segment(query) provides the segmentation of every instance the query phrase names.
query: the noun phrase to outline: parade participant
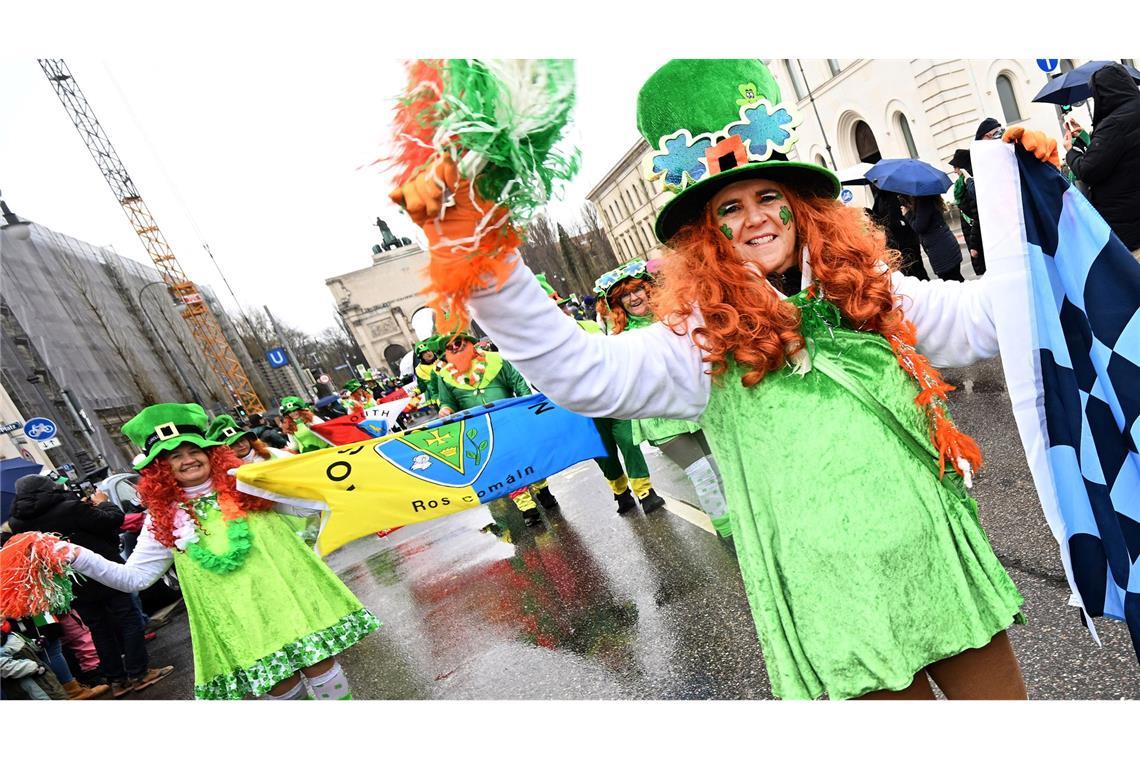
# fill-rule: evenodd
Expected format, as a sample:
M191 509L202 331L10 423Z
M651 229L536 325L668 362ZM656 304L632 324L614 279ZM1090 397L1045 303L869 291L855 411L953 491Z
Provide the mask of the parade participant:
M310 405L297 396L288 396L281 399L280 410L282 415L281 424L282 431L289 436L289 449L295 453L305 453L329 447L329 444L311 431L310 427L313 423L315 416Z
M970 283L923 282L900 275L879 231L869 233L860 212L838 203L839 181L826 167L787 160L798 118L780 103L779 87L762 61L688 60L667 63L641 88L637 127L656 151L652 164L674 194L655 220L657 237L669 247L657 324L602 339L569 325L506 246L485 247L482 286L466 301L472 316L553 401L582 414L638 418L668 416L700 422L722 470L740 566L774 693L781 698L932 698L931 677L948 697L1025 699L1025 687L1005 630L1020 616L1022 598L990 547L966 488L981 459L976 443L955 428L946 408L946 386L933 365L964 365L995 354L999 345L989 310L992 278ZM443 155L391 194L425 230L434 256L452 265L460 258L455 248L491 210ZM778 292L769 275L792 293Z
M623 422L630 425L632 445L639 446L644 440L656 447L685 472L694 486L700 507L709 517L718 535L726 538L732 534L718 471L700 426L690 421L656 417ZM637 258L599 277L595 284L598 313L606 323L609 335L618 335L626 331L647 327L657 321L650 307L655 283L644 261Z
M230 447L234 454L244 463L251 463L293 456L293 452L270 447L259 439L252 431L242 430L230 415L220 415L211 422L206 434L207 439ZM317 515L302 516L289 514L284 516L296 534L304 540L314 541L319 528Z
M356 408L369 409L376 405L376 402L371 391L367 388L358 380L351 379L345 383L343 390L349 394L347 398L342 401L342 405L345 409L347 413L351 414Z
M634 439L633 424L630 420L598 417L593 419L608 455L595 460L611 488L619 516L634 510L639 502L646 515L664 505L664 499L654 491L649 474L648 465L638 443ZM548 297L567 313L562 306L569 299L561 299L543 275L536 275L536 279ZM578 326L588 333L599 334L604 331L598 322L582 319L575 319Z
M239 459L246 463L270 460L290 456L289 452L269 446L258 438L252 430L245 430L238 425L232 416L223 414L213 419L207 430L206 439L228 446Z
M476 346L476 341L469 333L461 332L452 336L445 344L445 357L440 368L436 373L441 417L507 398L530 395L532 391L521 374L497 352L484 352ZM534 497L547 510L557 510L560 506L549 489L547 481L543 479L529 487L510 492L509 498L523 515L525 525L531 527L541 525L541 517Z
M429 338L417 343L415 347L417 361L414 371L417 382L417 388L427 404L438 406L439 402L436 373L442 363L438 356L440 347L441 336L434 335Z
M229 447L205 437L207 416L199 405L166 403L147 407L123 426L123 433L144 452L135 466L142 474L137 488L148 514L136 549L124 566L72 545L74 571L124 592L139 591L157 582L173 562L188 612L195 668L195 697L201 699L238 699L248 694L276 699L304 699L306 681L317 699L348 699L352 692L335 656L378 628L379 623L333 573L293 533L273 503L238 492L229 470L241 464Z

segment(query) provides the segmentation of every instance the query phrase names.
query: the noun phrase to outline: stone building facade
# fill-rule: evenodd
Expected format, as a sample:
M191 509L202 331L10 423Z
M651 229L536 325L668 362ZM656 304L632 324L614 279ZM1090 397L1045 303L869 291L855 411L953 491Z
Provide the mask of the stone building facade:
M386 249L374 250L371 266L326 279L326 285L332 294L337 309L371 367L390 374L397 374L401 358L412 350L417 340L411 321L413 314L426 307L426 301L419 293L423 285L419 272L428 265L428 254L422 247L406 240Z
M956 148L968 148L983 117L993 117L1005 124L1041 130L1061 141L1060 112L1056 106L1031 102L1033 97L1050 79L1031 59L968 60L964 59L773 59L765 61L779 84L784 101L794 103L801 116L797 143L789 158L817 163L838 170L883 158L918 158L946 170ZM620 259L661 256L662 250L651 229L657 212L672 196L658 192L643 176L644 161L655 147L640 138L586 196L597 208ZM854 186L852 204L870 206L870 191ZM1059 71L1071 70L1086 59L1061 59ZM1087 109L1078 108L1074 115L1087 127L1092 122Z

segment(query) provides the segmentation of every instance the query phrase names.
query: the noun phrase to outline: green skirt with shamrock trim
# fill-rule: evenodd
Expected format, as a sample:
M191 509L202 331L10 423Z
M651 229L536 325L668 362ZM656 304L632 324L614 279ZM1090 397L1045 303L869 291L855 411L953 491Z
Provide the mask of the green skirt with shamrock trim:
M299 669L340 653L380 626L380 621L365 608L333 572L297 537L285 517L273 512L250 513L248 520L251 548L242 566L224 575L209 571L184 552L175 552L175 565L188 612L195 667L195 699L239 699L247 694L258 697ZM226 527L216 507L205 514L198 544L217 555L229 550Z

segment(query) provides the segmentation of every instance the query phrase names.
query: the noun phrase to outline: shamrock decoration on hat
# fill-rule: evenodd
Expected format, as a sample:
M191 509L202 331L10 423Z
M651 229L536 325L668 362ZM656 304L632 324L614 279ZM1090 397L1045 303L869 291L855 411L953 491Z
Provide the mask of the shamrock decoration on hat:
M163 403L146 407L121 427L122 433L128 437L134 445L142 449L142 454L132 462L134 469L141 470L162 453L171 451L184 443L192 443L202 448L220 445L219 441L210 440L206 436L208 418L204 409L198 404Z
M224 414L218 416L211 422L206 434L207 439L221 444L232 445L245 436L256 437L254 433L239 426L232 416Z
M646 175L652 180L661 180L664 189L677 194L659 213L655 228L657 238L665 244L682 226L696 219L709 200L722 188L739 180L762 177L791 186L801 193L836 198L841 190L839 180L830 170L815 164L787 160L787 155L797 138L795 131L801 117L790 105L781 103L780 90L770 71L761 61L749 59L687 59L670 61L651 76L639 93L637 108L637 128L651 145L659 147L647 160Z
M653 279L647 268L646 262L636 258L600 276L595 283L595 293L604 298L608 297L609 292L618 284L624 280L634 278L649 280Z

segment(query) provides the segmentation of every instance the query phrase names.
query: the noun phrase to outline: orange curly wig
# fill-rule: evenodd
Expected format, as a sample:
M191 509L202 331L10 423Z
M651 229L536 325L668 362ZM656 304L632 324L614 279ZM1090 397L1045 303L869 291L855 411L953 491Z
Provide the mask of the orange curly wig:
M611 326L611 335L617 335L624 331L628 323L628 315L620 300L623 296L630 293L643 286L650 298L651 304L655 288L653 283L650 279L630 278L622 281L613 287L605 298L598 298L596 304L596 310L598 314L608 321Z
M692 339L705 353L714 379L727 371L729 358L746 368L741 384L749 388L787 363L790 356L804 347L799 310L756 275L755 264L744 262L718 228L711 203L702 218L682 228L670 242L672 253L665 258L664 283L653 300L653 313L671 315L664 321L678 334L684 333L686 319L699 309L705 325L694 329ZM977 443L954 426L945 407L946 393L953 389L915 348L915 326L906 319L894 296L890 275L898 266L899 252L887 249L883 229L868 222L862 211L828 199L802 196L781 185L797 226L796 251L807 246L813 279L821 283L823 296L838 308L848 324L861 331L878 332L888 340L902 368L916 380L920 390L915 401L927 414L932 441L939 452L942 472L948 462L963 475L965 461L976 471L983 462Z
M151 518L151 532L157 541L167 547L174 547L173 529L175 512L185 503L182 491L165 456L160 455L140 471L141 476L137 488L139 495ZM252 511L264 511L272 508L271 502L237 491L235 478L227 472L244 464L228 446L220 445L204 449L209 458L213 487L217 491L219 504L226 521L241 517ZM193 519L197 520L192 510L187 510Z
M282 431L289 435L296 433L297 428L296 421L289 415L287 414L282 416L279 425ZM310 409L301 409L298 412L307 427L313 424L315 415Z
M672 253L665 258L665 283L654 300L654 313L672 315L667 322L676 331L698 307L706 325L694 330L693 338L706 354L714 377L725 373L729 356L747 368L742 383L749 388L786 363L786 359L805 345L799 330L799 309L784 300L756 274L755 265L743 262L718 228L711 204L703 218L686 226L670 241ZM781 187L795 219L797 232L796 250L807 245L814 277L822 283L824 294L857 329L888 333L897 329L903 318L893 299L889 268L896 268L896 254L886 249L884 236L878 228L869 229L862 212L828 199L800 196L788 187Z

